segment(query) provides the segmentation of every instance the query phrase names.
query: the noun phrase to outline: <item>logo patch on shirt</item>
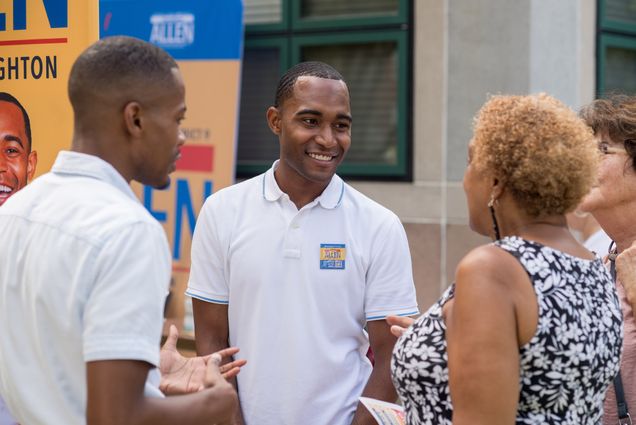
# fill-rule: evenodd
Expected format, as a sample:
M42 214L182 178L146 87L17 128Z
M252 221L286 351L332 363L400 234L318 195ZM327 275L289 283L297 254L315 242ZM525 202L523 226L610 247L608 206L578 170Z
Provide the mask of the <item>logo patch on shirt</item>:
M346 248L345 244L320 244L320 269L336 269L345 270L345 264Z

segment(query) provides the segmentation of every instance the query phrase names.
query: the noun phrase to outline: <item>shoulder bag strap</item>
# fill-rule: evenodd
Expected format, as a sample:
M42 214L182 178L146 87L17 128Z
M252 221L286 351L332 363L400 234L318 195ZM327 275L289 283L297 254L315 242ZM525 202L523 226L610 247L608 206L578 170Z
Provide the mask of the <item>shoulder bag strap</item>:
M619 371L614 379L614 386L617 403L618 417L618 425L631 425L632 423L624 393L621 375ZM610 264L610 271L613 281L616 282L616 271L615 260L617 255L617 251L613 246L614 242L611 243L608 257Z

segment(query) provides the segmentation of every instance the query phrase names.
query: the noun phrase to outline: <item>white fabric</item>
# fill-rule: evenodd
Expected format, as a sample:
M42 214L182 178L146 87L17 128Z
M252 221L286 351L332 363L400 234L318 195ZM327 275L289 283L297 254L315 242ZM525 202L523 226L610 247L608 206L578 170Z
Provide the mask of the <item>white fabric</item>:
M22 424L71 425L85 423L86 387L84 362L117 359L135 359L158 365L163 306L170 278L170 253L165 235L161 227L141 205L126 182L111 165L96 157L73 152L61 152L50 173L39 178L9 199L0 210L0 366L0 391L11 411Z
M611 242L611 238L601 229L600 229L585 240L584 245L588 250L595 252L598 256L602 258L608 253L608 249Z
M11 415L2 398L0 398L0 425L15 425L17 424Z
M367 358L368 338L363 328L367 320L379 320L390 314L411 315L418 313L408 244L403 227L396 215L358 192L335 175L321 196L299 210L279 188L273 175L275 165L264 174L222 190L208 198L199 216L193 237L191 270L187 294L198 299L216 303L228 303L230 345L241 347L240 356L249 361L238 377L239 395L247 425L349 425L372 368ZM321 244L345 244L344 269L320 269Z

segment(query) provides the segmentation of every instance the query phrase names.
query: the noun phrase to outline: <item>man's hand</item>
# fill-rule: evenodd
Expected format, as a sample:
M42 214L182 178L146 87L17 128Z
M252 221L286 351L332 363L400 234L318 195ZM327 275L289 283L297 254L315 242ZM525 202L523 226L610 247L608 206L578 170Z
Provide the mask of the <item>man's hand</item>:
M617 278L620 282L625 290L627 298L633 310L636 310L636 243L619 254L616 258L616 268Z
M408 327L414 323L415 319L405 316L387 316L385 320L391 326L390 330L393 335L399 338L405 331Z
M239 348L231 347L206 356L188 358L181 355L177 350L176 346L178 338L178 332L175 326L171 324L169 334L161 350L160 357L160 369L161 375L160 390L167 395L183 394L199 391L208 386L214 385L217 380L216 371L225 379L229 379L235 376L240 372L240 368L246 364L246 360L238 360L219 366L224 359L232 356L238 352ZM208 375L212 381L208 383Z

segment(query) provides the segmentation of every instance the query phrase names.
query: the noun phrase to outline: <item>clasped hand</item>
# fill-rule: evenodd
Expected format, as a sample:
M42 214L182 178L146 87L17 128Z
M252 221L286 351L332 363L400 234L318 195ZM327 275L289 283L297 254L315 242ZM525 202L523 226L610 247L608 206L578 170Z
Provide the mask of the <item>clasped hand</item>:
M223 360L230 359L240 350L234 346L206 356L201 356L188 358L181 355L177 349L178 332L176 326L170 325L169 334L160 352L160 368L161 375L160 390L167 395L172 395L188 393L199 391L205 388L214 386L220 380L233 378L240 372L240 368L246 364L246 360L234 360L224 364Z

